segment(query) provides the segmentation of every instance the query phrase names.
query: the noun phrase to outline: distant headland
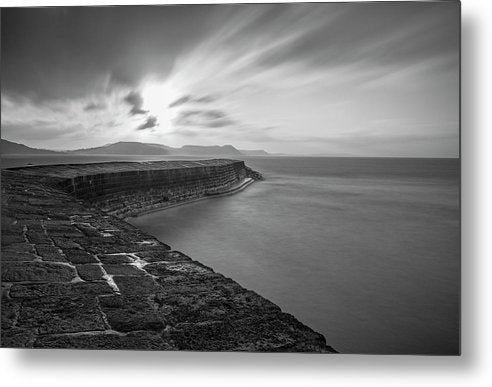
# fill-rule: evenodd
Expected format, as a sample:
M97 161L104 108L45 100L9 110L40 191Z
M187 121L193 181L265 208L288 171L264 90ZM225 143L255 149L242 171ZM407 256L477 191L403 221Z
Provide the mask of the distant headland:
M25 145L2 139L1 142L1 155L34 155L38 154L79 155L120 155L124 154L131 155L151 155L174 156L191 156L195 157L212 156L267 156L271 154L263 150L250 150L238 149L231 145L225 145L221 146L217 145L209 146L185 145L179 148L170 147L162 144L134 142L118 142L97 147L63 151L59 151L29 147Z

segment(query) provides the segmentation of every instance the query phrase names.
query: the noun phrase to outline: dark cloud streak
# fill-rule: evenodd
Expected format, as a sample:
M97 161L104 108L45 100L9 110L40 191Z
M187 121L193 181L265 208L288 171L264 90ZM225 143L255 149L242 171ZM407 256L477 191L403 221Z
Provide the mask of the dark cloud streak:
M1 14L2 91L26 95L39 100L81 97L92 94L97 87L106 88L104 80L118 84L134 87L149 73L164 77L171 71L175 57L201 39L211 27L207 23L208 15L216 11L214 7L198 5L188 6L175 6L68 7L22 8L3 8ZM180 30L178 39L175 32Z
M180 106L190 101L191 97L192 96L187 95L181 97L170 104L167 106L170 108L172 108Z
M92 103L88 103L84 108L84 111L97 111L106 109L106 104L104 103L98 103L90 102Z
M374 65L396 66L414 63L434 57L455 53L454 64L458 66L459 30L456 26L460 10L458 1L446 4L429 2L390 3L373 3L333 4L319 4L316 9L319 17L324 17L330 21L315 28L306 30L301 37L290 44L268 52L256 63L260 67L270 68L293 61L300 61L310 67L337 66L358 63ZM329 18L329 14L334 11L341 11L336 18ZM254 30L247 33L253 34Z
M358 62L373 64L396 65L459 52L459 29L454 21L458 19L460 10L459 2L388 2L390 3L344 4L329 3L323 4L228 5L90 7L14 8L3 8L1 16L2 90L43 99L63 98L87 95L99 87L104 89L108 83L136 87L146 75L155 74L164 77L171 71L175 58L207 37L228 20L255 12L258 16L250 22L243 25L226 43L248 48L248 42L256 42L261 35L263 42L268 43L271 38L293 30L303 32L299 38L287 45L268 51L253 65L269 69L295 60L314 67L335 66ZM195 103L210 102L210 97L192 98ZM457 54L453 61L454 67L459 63ZM316 21L316 27L310 27L310 20Z
M137 127L136 129L138 130L142 130L151 129L159 125L157 121L157 117L153 116L149 116L145 122Z
M217 128L229 126L237 123L224 112L219 110L186 110L179 113L178 117L174 120L174 124L178 126L184 126L210 128Z
M142 109L144 101L142 96L138 92L132 91L124 98L124 101L132 107L130 111L131 116L132 115L137 115L146 114L148 111Z
M195 97L190 95L186 95L179 98L170 104L169 105L168 107L171 108L177 107L186 104L190 103L201 104L208 104L213 102L217 100L217 96L207 95L199 97Z

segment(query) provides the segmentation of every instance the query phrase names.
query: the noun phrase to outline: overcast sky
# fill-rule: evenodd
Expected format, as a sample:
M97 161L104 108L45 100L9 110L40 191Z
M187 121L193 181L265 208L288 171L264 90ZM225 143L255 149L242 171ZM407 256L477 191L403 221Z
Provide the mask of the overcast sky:
M97 146L118 141L154 142L172 146L230 144L243 149L264 149L270 152L366 156L400 156L457 157L459 147L459 2L419 2L415 3L360 3L158 6L78 8L3 9L1 21L2 101L2 138L39 148L68 149Z

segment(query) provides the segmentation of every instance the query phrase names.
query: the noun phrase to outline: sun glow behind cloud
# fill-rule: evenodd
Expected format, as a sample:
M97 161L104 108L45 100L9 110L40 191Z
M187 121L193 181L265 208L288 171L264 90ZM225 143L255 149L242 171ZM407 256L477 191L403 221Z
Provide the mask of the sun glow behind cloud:
M141 94L144 101L144 108L148 110L153 116L157 117L159 125L159 130L163 133L168 133L172 131L173 127L172 123L175 116L174 111L168 106L173 102L179 98L182 94L173 86L171 82L160 82L157 80L149 80L144 82Z

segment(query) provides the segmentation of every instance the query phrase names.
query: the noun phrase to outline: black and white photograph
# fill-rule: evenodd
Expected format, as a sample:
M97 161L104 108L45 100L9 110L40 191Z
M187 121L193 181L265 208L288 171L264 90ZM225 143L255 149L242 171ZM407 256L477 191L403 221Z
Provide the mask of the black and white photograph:
M1 347L31 349L314 353L327 358L332 354L460 356L461 303L460 105L461 4L457 1L171 4L154 5L2 7L1 13Z

